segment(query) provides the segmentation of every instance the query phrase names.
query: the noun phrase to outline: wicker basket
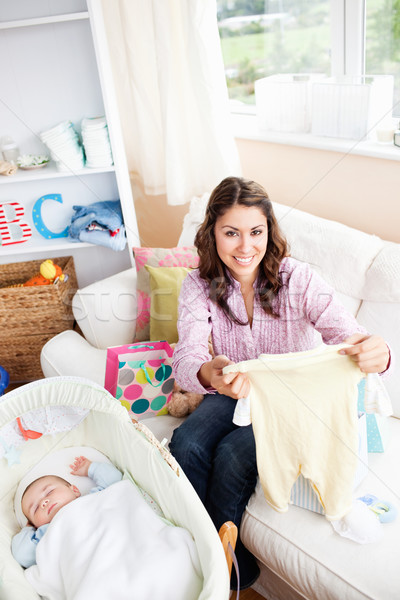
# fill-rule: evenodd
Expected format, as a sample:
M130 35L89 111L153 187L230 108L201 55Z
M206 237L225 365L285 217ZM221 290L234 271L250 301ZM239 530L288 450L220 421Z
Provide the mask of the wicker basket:
M73 296L77 288L73 257L63 257L53 259L62 269L64 274L68 274L68 280L54 285L26 287L5 287L24 282L39 272L41 260L0 265L0 364L10 373L10 382L22 382L34 380L43 377L40 365L40 354L42 346L57 333L74 327L74 319L71 306Z

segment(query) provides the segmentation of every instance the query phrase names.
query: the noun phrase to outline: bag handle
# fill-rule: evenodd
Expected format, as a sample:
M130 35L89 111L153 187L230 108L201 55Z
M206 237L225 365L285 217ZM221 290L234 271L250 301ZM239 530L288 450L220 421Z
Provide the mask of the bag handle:
M140 367L143 371L146 379L149 384L153 387L159 387L165 382L166 378L166 371L165 364L162 362L160 366L161 367L163 372L161 381L157 384L154 384L150 378L147 370L145 364L146 360L142 360L140 364Z
M154 345L142 344L137 344L135 345L129 346L128 349L129 351L130 349L143 348L154 349Z

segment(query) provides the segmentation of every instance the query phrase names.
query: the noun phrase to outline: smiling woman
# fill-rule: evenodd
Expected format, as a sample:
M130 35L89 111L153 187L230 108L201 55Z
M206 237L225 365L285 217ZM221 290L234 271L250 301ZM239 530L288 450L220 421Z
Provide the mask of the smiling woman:
M243 288L242 293L246 294L253 293L253 286L259 274L258 292L263 310L268 314L272 314L271 303L273 296L277 294L282 284L279 274L280 263L287 253L287 244L280 231L267 193L263 187L256 182L233 177L228 177L221 182L211 194L205 219L197 234L195 242L200 259L199 271L201 278L208 282L210 289L210 296L216 303L235 323L244 324L247 320L241 321L228 307L226 297L231 284L225 276L226 270Z
M204 400L173 433L170 449L189 479L208 511L217 529L226 521L233 521L240 530L241 517L257 481L256 448L251 424L239 428L233 421L236 400L249 397L250 385L246 372L224 372L228 365L256 358L261 354L281 354L311 350L320 344L319 333L326 344L337 344L344 341L352 345L345 350L362 368L374 373L387 368L389 357L388 349L382 338L370 336L336 298L330 286L308 265L287 256L287 245L277 223L267 192L256 182L235 177L227 177L211 193L204 220L194 240L200 257L199 268L188 274L182 285L179 302L178 343L174 350L173 365L176 380L183 389L204 394ZM239 534L236 547L242 589L251 586L258 577L259 569L255 559L243 545ZM208 341L211 336L215 356L211 358ZM232 586L237 588L237 581L232 579Z
M240 282L241 286L247 290L248 286L252 287L257 277L259 265L264 257L267 248L268 234L268 226L266 217L258 207L247 207L238 205L231 208L217 219L215 227L215 234L216 248L220 259L227 267L236 280Z

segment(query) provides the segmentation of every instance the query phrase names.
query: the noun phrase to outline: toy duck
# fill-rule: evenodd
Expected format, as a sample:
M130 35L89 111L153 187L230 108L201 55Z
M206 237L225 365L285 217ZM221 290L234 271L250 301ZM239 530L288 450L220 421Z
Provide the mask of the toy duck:
M21 285L24 286L50 285L55 283L65 281L69 277L63 273L61 267L57 266L50 258L41 263L40 268L40 272Z
M52 260L48 259L41 263L40 268L40 272L35 275L25 282L12 285L6 287L24 287L46 285L56 284L59 282L64 282L68 280L68 275L63 273L61 267L56 264L54 264Z

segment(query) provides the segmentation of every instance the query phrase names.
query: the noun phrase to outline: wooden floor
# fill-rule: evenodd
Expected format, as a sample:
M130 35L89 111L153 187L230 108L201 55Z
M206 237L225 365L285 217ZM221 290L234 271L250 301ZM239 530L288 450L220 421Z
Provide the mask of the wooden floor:
M260 600L260 599L264 600L262 596L252 589L250 588L240 592L240 600ZM237 596L233 595L233 599Z

